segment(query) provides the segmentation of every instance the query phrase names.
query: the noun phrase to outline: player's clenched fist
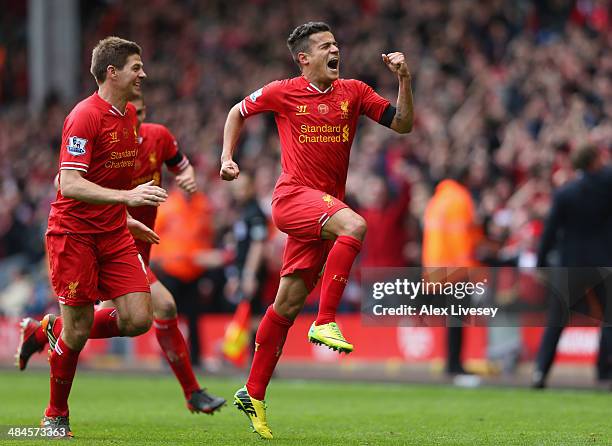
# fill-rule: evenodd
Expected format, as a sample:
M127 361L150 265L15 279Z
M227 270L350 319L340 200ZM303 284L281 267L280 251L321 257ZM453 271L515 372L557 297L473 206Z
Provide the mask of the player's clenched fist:
M220 175L222 179L227 181L231 181L239 177L239 168L237 164L232 160L226 160L228 161L223 161L221 166Z
M388 67L392 72L397 74L400 76L409 76L410 74L405 59L404 54L400 52L394 52L386 54L382 54L383 61Z
M153 185L155 180L151 180L136 187L135 188L125 192L125 198L124 202L127 206L132 207L147 205L158 206L167 199L167 193L164 189Z

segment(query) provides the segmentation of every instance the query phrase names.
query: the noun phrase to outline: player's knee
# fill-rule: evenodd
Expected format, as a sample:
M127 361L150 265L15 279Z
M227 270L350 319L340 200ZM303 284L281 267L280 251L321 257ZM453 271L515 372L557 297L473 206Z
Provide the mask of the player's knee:
M177 315L177 310L176 305L173 300L161 300L163 301L155 302L154 307L154 315L156 319L163 319L163 320L175 318Z
M132 337L141 335L149 330L152 324L152 319L151 315L145 314L139 314L131 316L129 320L125 321L122 332L123 335Z
M279 315L288 319L293 320L298 316L304 305L304 301L286 301L275 304L275 309Z
M138 317L133 320L133 325L136 336L142 334L146 332L151 328L152 324L152 319L151 315L143 315Z
M348 235L356 238L360 240L364 240L367 230L367 224L364 218L359 215L355 213L349 218L347 218L343 225L342 232L340 235Z

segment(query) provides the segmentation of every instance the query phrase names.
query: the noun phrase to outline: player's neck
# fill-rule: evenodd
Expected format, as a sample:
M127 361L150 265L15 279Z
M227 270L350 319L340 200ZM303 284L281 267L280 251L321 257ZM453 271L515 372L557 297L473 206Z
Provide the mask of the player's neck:
M334 82L327 79L323 80L322 79L318 79L314 76L313 76L308 73L303 73L304 78L309 82L315 86L322 92L326 91L332 84Z
M124 95L119 94L116 90L112 89L109 85L104 84L100 85L97 93L101 98L109 103L122 113L124 113L128 102Z

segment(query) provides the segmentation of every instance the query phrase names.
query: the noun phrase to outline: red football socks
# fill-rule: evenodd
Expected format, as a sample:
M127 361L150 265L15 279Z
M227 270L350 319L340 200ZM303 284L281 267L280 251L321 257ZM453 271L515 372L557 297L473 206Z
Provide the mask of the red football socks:
M51 353L49 360L50 366L50 401L48 406L45 411L45 416L51 417L64 416L68 416L68 399L75 374L80 352L71 350L64 342L60 337L55 348Z
M199 385L193 371L186 343L183 336L178 327L178 321L176 317L172 319L164 320L155 319L154 324L156 337L159 344L168 363L172 369L182 388L186 399L190 398L191 393L200 389Z
M321 285L321 294L318 314L315 325L322 325L335 321L336 311L347 283L352 265L361 248L361 242L357 239L351 236L338 236L335 243L329 253L324 272Z
M260 324L256 334L255 345L255 351L251 368L246 386L250 396L261 401L265 398L265 392L277 363L281 355L283 346L289 329L294 322L280 315L275 312L271 304L267 310Z
M52 328L53 334L56 339L59 339L63 328L63 318L59 315L55 320L54 324ZM42 332L42 327L41 330Z
M117 322L117 313L115 308L104 308L94 311L94 319L89 338L92 339L108 338L121 336ZM56 318L53 327L53 335L59 339L63 326L63 319L61 316ZM41 328L40 332L44 334Z
M117 322L117 312L115 308L102 308L94 312L94 319L90 333L89 339L109 338L121 336Z

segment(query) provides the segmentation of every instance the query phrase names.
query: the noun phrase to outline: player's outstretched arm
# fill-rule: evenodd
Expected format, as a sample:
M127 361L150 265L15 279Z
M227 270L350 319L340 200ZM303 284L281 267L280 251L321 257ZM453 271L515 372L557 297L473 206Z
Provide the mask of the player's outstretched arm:
M240 113L239 109L240 105L236 104L229 112L226 121L224 129L223 148L221 159L221 164L220 175L223 180L231 181L239 177L239 167L233 160L233 154L236 146L244 123L244 119Z
M392 72L397 74L399 83L399 88L395 115L391 123L390 128L399 133L408 133L412 130L413 122L413 100L411 88L411 75L406 64L404 55L400 51L387 54L382 54L383 61Z
M60 189L63 196L69 198L93 204L124 204L131 207L146 205L158 206L167 199L167 194L165 190L159 187L153 186L154 180L142 184L131 190L119 190L106 188L89 181L83 177L80 171L64 169L60 171Z

